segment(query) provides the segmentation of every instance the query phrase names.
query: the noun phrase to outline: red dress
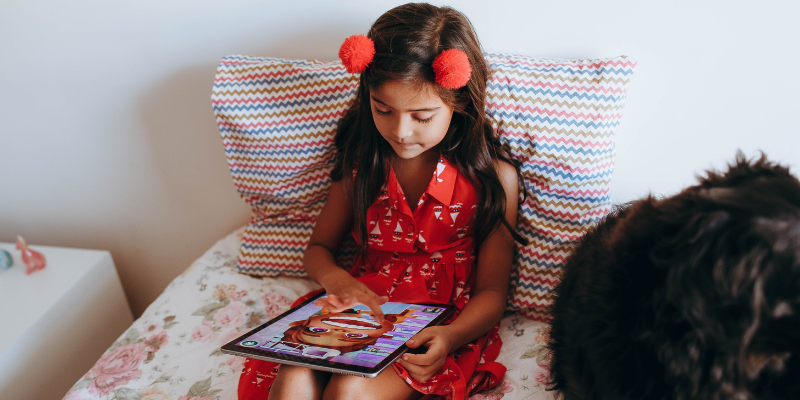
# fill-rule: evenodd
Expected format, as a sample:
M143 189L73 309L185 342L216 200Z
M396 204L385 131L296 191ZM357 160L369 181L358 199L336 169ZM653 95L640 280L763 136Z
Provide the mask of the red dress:
M350 272L377 294L390 296L388 301L414 303L448 303L457 305L458 310L448 322L455 319L469 299L474 285L476 262L473 226L476 206L476 194L470 182L448 160L440 159L431 181L416 208L412 211L392 170L390 170L384 189L367 213L369 235L367 253L356 261ZM393 364L395 371L413 388L425 394L445 396L449 399L464 399L470 394L491 388L498 384L507 369L495 360L502 344L498 334L499 322L488 333L471 343L465 345L449 356L440 370L426 382L417 382L397 363ZM277 365L270 362L247 359L239 383L239 399L266 399L269 387L276 376Z

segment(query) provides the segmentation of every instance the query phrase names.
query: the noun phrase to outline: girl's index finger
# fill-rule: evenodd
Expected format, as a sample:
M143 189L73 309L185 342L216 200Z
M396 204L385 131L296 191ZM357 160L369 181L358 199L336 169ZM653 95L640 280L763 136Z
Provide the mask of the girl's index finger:
M336 296L331 294L332 295L328 295L327 299L325 299L329 306L334 309L339 308L341 307L341 303L340 299Z
M362 303L369 308L372 313L374 318L377 323L383 323L384 318L384 314L381 308L379 303L372 298L368 298Z

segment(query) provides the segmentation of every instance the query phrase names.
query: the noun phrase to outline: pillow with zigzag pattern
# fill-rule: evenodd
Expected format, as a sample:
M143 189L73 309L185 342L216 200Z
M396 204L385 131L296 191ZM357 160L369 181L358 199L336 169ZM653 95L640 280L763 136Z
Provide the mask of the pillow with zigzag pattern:
M552 299L552 290L561 277L561 268L572 246L589 228L611 210L609 187L614 164L614 134L619 126L628 86L637 62L625 57L590 60L559 60L500 54L485 54L490 73L487 89L486 109L494 118L502 142L509 144L515 157L522 162L522 176L528 199L520 205L516 229L530 241L527 246L516 245L508 308L539 320L548 320L547 309ZM327 194L335 152L333 142L336 126L354 99L359 77L346 72L341 63L238 56L223 57L218 68L211 98L235 186L254 212L243 236L237 269L242 273L266 276L284 275L306 276L301 264L303 253ZM355 244L350 237L336 257L342 267L350 265L355 255Z

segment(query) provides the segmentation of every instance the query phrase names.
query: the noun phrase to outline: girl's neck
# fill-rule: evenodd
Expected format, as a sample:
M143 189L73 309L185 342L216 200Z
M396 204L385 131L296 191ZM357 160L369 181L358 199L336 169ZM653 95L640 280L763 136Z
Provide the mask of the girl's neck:
M438 149L434 148L412 159L402 159L398 157L393 157L390 161L390 165L408 203L410 209L413 211L418 203L420 198L426 189L436 168L440 153Z
M395 171L401 171L418 170L420 169L425 170L429 169L431 165L435 165L437 163L440 156L440 152L438 148L431 148L425 152L411 159L403 159L395 155L389 159L389 163Z

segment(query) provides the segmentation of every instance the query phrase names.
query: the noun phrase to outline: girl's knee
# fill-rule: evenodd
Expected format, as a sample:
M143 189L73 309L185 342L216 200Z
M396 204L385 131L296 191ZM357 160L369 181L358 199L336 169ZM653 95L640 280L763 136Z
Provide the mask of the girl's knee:
M333 375L325 388L323 396L323 400L375 399L414 399L419 397L420 393L417 392L396 375L393 370L390 368L374 379L353 376L336 374ZM387 376L387 372L395 376Z
M277 375L270 389L269 399L320 399L322 396L322 392L331 374L325 372L312 370L308 368L285 365L281 365Z
M352 376L336 374L332 377L325 389L323 397L323 400L334 400L357 399L368 399L368 393L365 393L365 387L368 382L363 382L368 378L363 378Z

